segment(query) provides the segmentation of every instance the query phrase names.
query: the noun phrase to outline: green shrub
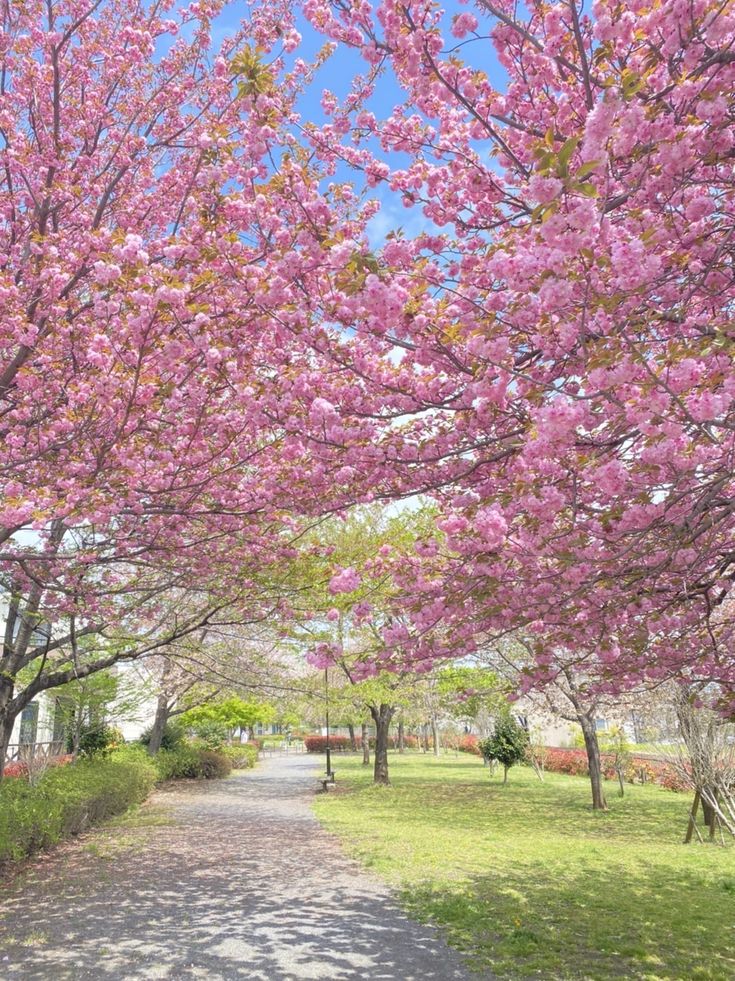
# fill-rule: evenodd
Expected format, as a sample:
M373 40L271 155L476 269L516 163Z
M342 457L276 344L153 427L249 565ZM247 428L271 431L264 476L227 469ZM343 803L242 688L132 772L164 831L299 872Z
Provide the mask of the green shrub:
M23 779L3 780L0 784L0 865L21 858L79 832L144 800L155 782L156 770L146 759L113 758L81 760L72 765L50 769L34 787Z
M158 772L159 780L194 778L200 777L198 758L195 750L189 744L184 744L169 750L162 749L152 758Z
M490 763L496 761L502 764L504 768L504 782L507 781L508 769L524 760L529 742L528 733L509 715L496 718L493 736L480 742L478 746L483 758Z
M184 732L182 727L176 723L167 723L164 727L160 749L167 750L173 750L184 744ZM152 731L152 727L150 727L143 732L139 738L140 743L146 747L149 745Z
M224 744L229 734L229 730L227 726L219 722L211 720L204 720L199 722L192 728L198 739L210 750L219 750Z
M152 760L158 772L159 780L180 779L210 779L225 776L231 771L232 765L229 759L222 753L207 748L203 746L199 747L189 744L185 744L173 750L161 750Z
M220 752L208 749L198 749L200 771L202 776L206 779L214 779L223 778L230 774L232 768L232 764L226 755Z
M120 738L119 731L105 724L97 723L84 727L80 735L79 744L79 754L88 758L108 756Z
M252 743L244 743L225 746L218 751L227 757L233 769L245 769L253 767L257 761L258 755L258 747Z

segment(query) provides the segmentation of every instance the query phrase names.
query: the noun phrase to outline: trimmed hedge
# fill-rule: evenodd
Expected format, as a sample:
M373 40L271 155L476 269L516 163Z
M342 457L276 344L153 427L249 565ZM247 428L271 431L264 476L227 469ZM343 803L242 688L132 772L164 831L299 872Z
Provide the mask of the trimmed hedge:
M72 765L52 768L33 786L23 779L13 779L0 781L0 865L23 858L68 837L144 801L156 781L156 769L147 759L117 758L113 755L110 759L79 761Z
M479 746L480 741L478 736L474 734L463 734L463 735L450 737L446 742L447 746L456 751L468 753L474 755L481 756L481 752Z
M326 752L327 740L326 736L318 735L312 735L304 738L304 742L307 752L312 753L322 753ZM341 752L350 751L352 747L350 738L345 736L330 735L329 740L330 751L335 752Z
M81 759L69 765L70 757L59 758L33 786L27 780L27 768L23 765L8 765L5 770L7 779L0 780L0 866L21 859L82 831L143 801L157 782L179 778L214 779L227 776L233 767L244 768L255 766L258 751L255 746L245 744L213 751L203 746L185 744L172 750L161 750L153 759L140 743L123 745L106 758Z
M324 753L326 749L326 735L309 735L304 737L304 744L307 752L314 753ZM330 752L348 752L353 751L351 741L348 736L334 735L329 736ZM420 744L417 736L404 735L404 747L408 749L418 749ZM398 735L390 734L388 741L388 747L395 751L398 747ZM355 736L356 750L361 750L362 746L361 736ZM374 737L369 737L369 747L374 750L375 742Z
M233 769L245 769L254 767L258 758L258 747L249 742L248 743L229 745L224 746L218 751L227 757Z
M212 779L226 776L231 772L232 764L229 758L223 752L211 750L205 747L198 747L188 743L171 750L161 750L151 759L158 772L158 779L162 781L172 779Z

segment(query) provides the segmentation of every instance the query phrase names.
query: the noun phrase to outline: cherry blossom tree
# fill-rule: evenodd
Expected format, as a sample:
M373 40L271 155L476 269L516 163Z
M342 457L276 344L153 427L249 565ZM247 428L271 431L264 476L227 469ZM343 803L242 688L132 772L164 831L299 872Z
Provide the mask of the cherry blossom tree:
M383 453L395 473L376 478L376 493L402 493L407 486L437 496L447 548L446 573L432 593L406 582L406 604L418 617L433 601L441 619L463 613L456 638L497 634L522 626L535 641L536 667L527 682L542 684L558 650L589 652L598 661L601 693L671 676L717 679L726 708L735 687L732 607L725 602L733 583L735 378L732 368L735 22L728 4L596 0L587 13L576 0L554 3L483 0L449 20L438 5L424 0L363 4L308 0L304 8L313 25L340 45L360 52L367 66L347 100L324 99L332 118L311 137L316 150L360 169L366 184L398 198L426 230L389 236L348 309L356 338L343 360L383 395L382 418L391 420L371 454ZM388 115L370 97L370 80L388 71L400 86L402 100ZM358 414L345 401L336 408L343 420Z
M322 172L295 137L293 104L309 81L312 65L284 61L299 39L287 19L257 9L217 49L212 40L212 22L226 5L219 0L180 5L161 0L132 5L124 0L32 0L0 9L0 295L0 436L5 450L0 468L0 577L9 608L0 671L0 739L6 739L13 716L32 695L65 681L82 639L102 653L84 660L87 674L150 646L110 642L111 629L138 636L156 622L158 600L193 584L208 596L193 616L155 634L155 648L209 622L211 611L249 601L249 571L269 567L292 550L300 519L336 505L323 494L334 414L328 383L320 388L319 340L331 285L358 246L349 244L366 220L344 195L320 190ZM18 675L33 664L35 680L18 691ZM52 625L46 641L36 642L42 625ZM334 501L348 498L337 482Z
M181 577L249 606L257 568L275 569L298 552L306 524L355 505L424 494L437 502L437 528L415 536L412 547L370 557L367 571L347 558L329 568L330 591L357 611L364 582L393 580L362 669L423 669L518 628L532 640L534 661L524 684L544 685L558 650L591 652L602 693L673 675L717 679L726 704L735 686L731 589L734 570L732 303L734 29L731 11L716 0L663 4L640 0L547 3L486 0L449 18L430 0L369 4L321 0L253 6L233 35L215 47L211 32L223 0L181 6L159 0L132 6L124 0L31 0L3 5L0 44L0 292L0 432L6 452L0 467L0 569L19 632L7 634L0 674L0 716L14 699L20 658L41 621L57 623L51 646L112 621L119 598L151 589L155 572L180 589ZM340 47L362 61L347 98L323 94L324 123L302 118L298 109L320 66ZM369 246L369 221L397 199L422 227ZM296 20L303 15L328 42L311 63L300 58ZM384 113L374 95L383 75L396 82L400 102Z

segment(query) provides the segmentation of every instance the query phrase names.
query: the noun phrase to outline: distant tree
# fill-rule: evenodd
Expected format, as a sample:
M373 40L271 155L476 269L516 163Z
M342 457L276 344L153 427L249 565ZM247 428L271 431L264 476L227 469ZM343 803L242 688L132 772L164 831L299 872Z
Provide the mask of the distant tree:
M507 783L508 769L524 760L529 741L528 732L508 713L496 719L495 728L493 735L479 744L483 757L488 761L496 761L504 766L504 777L503 784Z
M247 730L252 737L255 724L269 724L276 716L276 709L270 704L253 698L247 700L234 696L201 705L184 712L181 716L182 725L197 732L208 731L212 724L219 725L230 739L235 730Z

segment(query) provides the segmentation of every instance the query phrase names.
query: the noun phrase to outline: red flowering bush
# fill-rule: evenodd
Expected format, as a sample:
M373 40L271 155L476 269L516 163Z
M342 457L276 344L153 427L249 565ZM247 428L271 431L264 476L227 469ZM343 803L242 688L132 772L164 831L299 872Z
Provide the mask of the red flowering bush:
M28 777L29 769L27 762L13 762L6 765L3 771L3 777ZM54 757L49 761L49 766L62 766L71 763L73 759L72 754L65 754L65 755Z
M677 792L685 792L691 789L692 783L684 779L683 774L679 773L674 767L667 764L662 764L660 770L657 781L659 785L669 790Z
M28 767L26 763L18 762L6 764L3 773L4 777L18 777L20 776L27 777L28 773Z
M580 776L588 774L587 759L584 751L577 749L563 749L549 746L547 754L545 765L547 771Z
M624 779L630 783L653 783L673 791L684 791L688 789L687 785L671 766L661 761L651 760L640 757L632 757L625 766ZM548 747L545 765L547 771L579 776L589 775L586 752L580 749L565 749ZM607 754L600 754L604 779L617 779L617 774L614 763L614 757Z
M404 735L403 740L404 744L404 748L411 749L419 749L419 741L418 737L410 735ZM398 737L390 736L390 746L397 749L399 744ZM374 739L370 740L371 748L374 744ZM361 741L358 736L358 746Z
M479 737L473 734L466 734L457 741L456 749L461 752L469 753L475 755L480 756L481 754L479 746Z
M327 744L327 737L320 735L312 735L304 737L304 742L307 752L314 753L325 753ZM349 737L343 736L330 735L329 740L330 750L335 752L348 751L352 748Z
M479 748L479 737L474 734L466 734L454 734L445 738L444 743L447 747L456 751L464 752L476 755L481 755Z

